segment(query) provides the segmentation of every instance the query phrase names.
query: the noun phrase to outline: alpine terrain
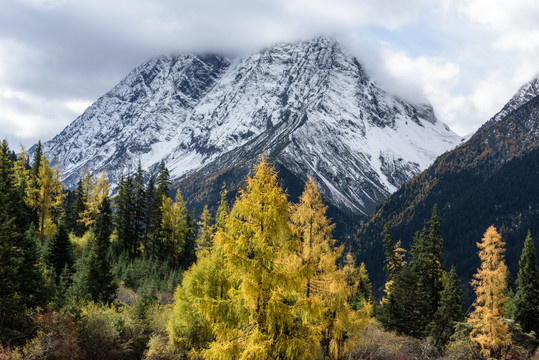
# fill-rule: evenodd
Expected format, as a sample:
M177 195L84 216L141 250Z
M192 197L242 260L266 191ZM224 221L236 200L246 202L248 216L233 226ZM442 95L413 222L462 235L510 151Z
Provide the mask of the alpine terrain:
M430 216L435 203L442 219L442 231L446 252L446 268L455 265L458 272L468 283L478 262L476 244L490 225L495 225L500 231L507 248L506 259L509 267L515 275L524 239L528 230L535 236L539 231L539 80L534 79L520 89L502 110L480 128L470 139L453 150L442 155L426 170L412 179L385 201L381 208L364 224L359 233L359 246L364 254L368 254L367 265L374 276L373 281L378 289L383 285L382 270L384 258L381 242L383 226L387 224L392 228L395 241L400 240L405 248L409 249L414 233L421 230Z
M59 134L43 145L43 152L51 159L57 159L68 186L74 188L85 165L92 172L104 170L114 185L122 174L134 172L139 161L145 171L151 172L164 160L174 182L191 202L202 201L214 201L224 180L232 189L246 177L256 159L264 153L275 161L282 174L300 181L313 177L329 203L344 213L364 218L402 184L432 163L435 157L456 145L460 138L436 118L430 104L412 104L388 93L377 86L365 71L364 67L337 42L326 38L318 38L310 41L279 44L243 58L232 58L216 55L184 54L158 57L139 66L109 92L100 98Z

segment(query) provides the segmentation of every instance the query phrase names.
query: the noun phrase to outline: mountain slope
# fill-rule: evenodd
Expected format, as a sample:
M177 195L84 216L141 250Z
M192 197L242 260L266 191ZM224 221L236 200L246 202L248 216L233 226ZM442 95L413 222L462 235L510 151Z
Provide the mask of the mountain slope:
M426 170L412 179L385 201L358 233L359 245L371 271L374 275L375 286L379 288L383 285L383 251L381 243L381 234L384 224L388 224L393 230L395 240L401 240L404 246L409 249L414 232L419 231L430 217L433 205L437 204L443 222L442 233L445 243L447 265L455 264L460 275L468 281L478 263L476 243L488 226L493 224L499 228L507 244L507 262L514 272L518 262L518 256L527 230L539 231L539 152L539 95L517 107L513 100L524 98L520 96L512 100L515 109L504 116L498 115L486 124L467 142L442 155Z
M92 171L104 169L114 184L120 175L133 170L139 160L145 170L152 171L160 161L165 161L175 183L202 202L208 200L199 195L201 191L213 194L220 185L215 180L223 174L228 186L237 186L250 170L250 166L264 151L301 182L313 175L329 202L344 213L365 216L408 179L430 164L437 155L452 147L459 141L459 137L435 118L430 105L410 104L383 91L370 79L358 61L333 40L319 39L289 44L279 44L241 59L229 59L219 56L181 55L154 59L132 71L124 80L89 108L68 127L44 146L45 155L59 160L67 186L74 186L84 165Z

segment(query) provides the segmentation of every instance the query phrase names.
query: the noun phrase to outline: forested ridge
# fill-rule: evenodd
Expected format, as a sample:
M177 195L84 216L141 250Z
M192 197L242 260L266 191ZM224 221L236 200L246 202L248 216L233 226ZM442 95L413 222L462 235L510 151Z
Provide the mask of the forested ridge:
M392 230L386 223L381 241L383 245L384 272L375 275L386 279L381 301L374 300L367 266L337 244L326 206L314 181L308 180L297 202L291 203L269 158L262 158L231 203L224 188L218 206L205 207L199 220L192 217L179 190L172 199L167 164L161 164L156 174L144 174L139 165L134 174L125 174L120 180L116 195L111 198L106 174L83 174L74 192L64 190L59 169L50 165L38 144L31 162L23 148L17 156L4 140L0 154L0 359L435 359L527 359L535 352L539 330L539 276L532 233L521 239L523 246L515 282L505 263L505 243L494 226L476 239L479 264L472 283L475 301L471 309L464 309L463 286L455 267L444 260L443 221L435 204L424 228L417 230L408 249L393 239Z

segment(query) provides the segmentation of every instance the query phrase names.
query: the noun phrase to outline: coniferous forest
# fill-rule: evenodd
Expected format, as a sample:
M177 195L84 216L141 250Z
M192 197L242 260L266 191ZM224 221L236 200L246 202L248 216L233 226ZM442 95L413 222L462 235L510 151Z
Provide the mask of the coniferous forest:
M73 192L63 188L60 171L42 154L39 142L31 160L23 148L18 155L3 141L0 150L0 359L528 359L535 353L539 331L539 271L531 232L523 239L517 278L513 279L504 261L505 244L497 229L491 226L476 241L479 264L471 284L476 297L471 307L465 309L462 283L454 265L444 262L443 222L435 205L425 227L416 231L409 250L393 239L389 225L376 241L383 243L385 286L381 298L373 297L368 271L362 259L348 252L334 238L332 221L326 215L327 208L314 181L308 180L297 203L291 203L269 158L262 158L231 203L223 187L219 204L207 204L199 218L191 216L180 191L172 187L166 164L162 163L155 174L144 174L140 165L134 174L123 175L112 197L106 174L84 172Z

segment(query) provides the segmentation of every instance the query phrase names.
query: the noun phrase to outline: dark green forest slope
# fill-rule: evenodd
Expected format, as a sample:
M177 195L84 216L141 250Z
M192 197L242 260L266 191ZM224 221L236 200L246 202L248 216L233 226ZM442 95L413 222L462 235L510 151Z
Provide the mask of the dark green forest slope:
M537 235L539 227L539 98L535 98L497 122L488 122L468 141L455 149L440 156L433 165L407 183L395 193L380 207L360 230L358 234L359 258L364 259L372 275L374 288L379 291L383 285L382 268L383 264L382 231L385 224L390 226L396 241L401 240L404 248L409 249L414 233L421 230L430 216L433 207L436 203L442 220L442 234L444 239L446 268L455 265L458 273L467 284L478 263L476 252L476 243L485 229L492 224L499 228L503 238L507 243L507 262L510 270L515 274L524 236L528 230Z

